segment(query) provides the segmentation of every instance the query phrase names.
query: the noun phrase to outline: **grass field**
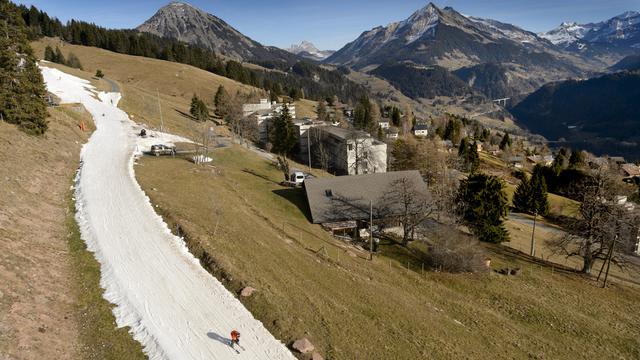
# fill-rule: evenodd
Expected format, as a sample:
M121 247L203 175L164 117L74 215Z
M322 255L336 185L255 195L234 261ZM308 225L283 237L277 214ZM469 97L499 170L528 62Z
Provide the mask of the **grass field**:
M247 150L236 147L215 150L213 167L198 167L180 158L142 158L135 170L139 182L172 228L179 224L192 249L232 292L247 285L257 288L256 296L242 300L249 309L277 337L288 343L302 336L308 337L327 359L498 358L530 359L535 358L572 359L576 357L640 358L640 314L636 309L640 296L640 290L615 285L605 290L596 287L591 280L534 263L503 246L487 246L495 270L506 266L523 268L523 275L508 278L494 273L481 275L440 273L420 270L423 260L420 243L408 250L392 244L382 246L383 255L368 262L365 253L332 238L318 226L309 224L304 196L300 190L281 188L277 183L283 177L273 165Z

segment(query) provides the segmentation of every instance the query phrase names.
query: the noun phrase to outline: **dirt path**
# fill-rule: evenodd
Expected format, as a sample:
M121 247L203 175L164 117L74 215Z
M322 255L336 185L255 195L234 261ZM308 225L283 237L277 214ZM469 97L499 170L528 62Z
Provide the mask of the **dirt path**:
M43 73L48 88L65 102L78 102L83 104L95 119L98 128L82 151L82 164L76 192L78 215L82 236L101 264L102 285L106 287L105 297L117 306L114 311L119 326L131 326L134 338L143 344L146 353L153 359L227 359L231 357L242 359L294 359L285 346L274 338L222 284L205 271L187 249L183 241L174 236L156 213L136 181L133 172L133 155L136 145L134 125L125 113L117 108L119 93L100 93L96 99L87 82L54 69L45 69ZM242 333L242 342L246 350L237 354L228 345L226 340L234 327Z

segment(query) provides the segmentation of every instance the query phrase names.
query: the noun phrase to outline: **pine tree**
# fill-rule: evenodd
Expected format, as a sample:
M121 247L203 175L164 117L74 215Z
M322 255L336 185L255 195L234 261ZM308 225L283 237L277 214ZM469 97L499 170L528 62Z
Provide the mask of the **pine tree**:
M43 134L48 128L46 117L48 116L44 97L46 92L42 76L36 64L36 60L28 42L26 26L19 10L15 5L5 0L0 0L0 52L0 119L17 125L26 132L37 135Z
M401 114L400 109L394 106L392 109L392 112L391 117L393 125L397 127L400 126L401 118Z
M279 154L287 155L291 153L294 148L297 141L297 137L295 132L295 128L288 108L288 104L283 104L281 113L273 119L273 128L271 136L272 152Z
M508 212L508 202L506 193L504 191L504 185L499 178L481 173L471 175L468 179L462 181L457 196L458 203L465 204L458 210L463 220L472 232L482 241L496 243L508 241L509 235L503 224L503 218L505 218Z
M54 60L56 56L54 51L50 46L46 46L44 54L44 60L52 62L56 62Z
M461 126L460 122L456 119L449 119L449 120L444 130L443 140L450 140L454 144L458 144L461 140Z
M208 109L205 103L195 95L191 99L190 113L193 117L200 121L204 121L208 119L209 113Z
M540 215L544 216L548 214L549 210L549 204L547 192L547 188L546 181L544 175L544 167L540 165L536 165L534 168L532 177L530 181L531 197L531 203L530 212Z
M61 64L65 64L67 63L66 59L61 51L57 46L56 48L55 55L53 59L53 62Z
M517 212L526 213L530 212L531 206L531 190L530 183L529 179L525 175L521 180L514 193L512 201L514 207Z
M505 133L501 141L499 146L500 150L506 150L507 148L512 146L512 141L510 138L508 133Z
M104 76L104 74L101 69L97 69L95 76L98 78L103 78Z
M221 84L218 88L214 97L214 104L216 109L215 111L218 116L225 118L231 111L230 107L231 105L231 98L224 87Z
M531 179L523 178L516 189L512 202L515 209L519 212L533 214L537 214L543 216L547 215L549 211L549 205L547 193L547 187L544 175L544 167L540 165L535 166Z
M471 143L467 136L460 141L460 144L458 150L458 155L462 163L462 170L471 173L475 172L479 166L480 161L476 142Z
M579 150L574 150L576 151L572 151L571 155L569 158L568 164L568 168L573 169L577 169L583 166L584 166L585 161L585 157L583 152Z

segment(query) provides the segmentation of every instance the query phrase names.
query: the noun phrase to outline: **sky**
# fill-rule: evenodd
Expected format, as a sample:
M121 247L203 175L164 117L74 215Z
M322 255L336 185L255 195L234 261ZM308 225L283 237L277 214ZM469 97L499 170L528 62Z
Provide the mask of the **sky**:
M428 4L428 0L280 0L276 2L251 0L186 0L191 4L217 16L244 34L263 44L285 48L305 40L313 42L318 48L336 50L358 37L361 33L374 27L405 19L418 9ZM580 23L597 22L608 19L629 10L640 11L640 0L434 0L435 4L440 7L450 6L465 15L489 18L512 24L533 32L550 31L564 21L576 21ZM32 5L63 21L77 19L95 23L108 28L134 28L149 18L161 7L171 1L165 0L15 0L19 4Z

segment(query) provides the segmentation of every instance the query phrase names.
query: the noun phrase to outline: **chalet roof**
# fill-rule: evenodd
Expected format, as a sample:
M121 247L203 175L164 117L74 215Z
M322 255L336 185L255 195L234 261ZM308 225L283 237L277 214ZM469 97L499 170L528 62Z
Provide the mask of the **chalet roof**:
M427 187L418 171L405 171L348 176L309 179L305 180L304 185L313 223L328 223L353 220L365 220L370 218L370 201L372 201L374 218L381 218L397 216L402 212L402 206L397 202L388 200L394 198L392 190L397 181L407 179L418 193L426 197L430 197Z
M626 163L626 164L621 165L622 170L625 172L626 176L632 177L639 176L640 176L640 167L634 164L630 163Z
M428 130L429 127L428 124L421 124L419 123L414 126L414 130Z

